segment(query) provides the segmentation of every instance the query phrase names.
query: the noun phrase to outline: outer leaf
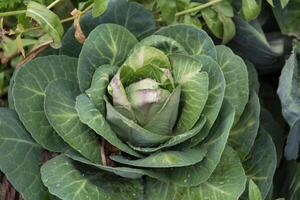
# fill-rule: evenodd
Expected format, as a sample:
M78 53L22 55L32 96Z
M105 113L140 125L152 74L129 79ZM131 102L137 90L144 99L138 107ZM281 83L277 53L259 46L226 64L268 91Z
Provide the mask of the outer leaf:
M163 19L164 19L168 22L170 23L174 21L175 17L175 16L177 9L176 1L174 0L175 1L160 0L156 0L159 7L161 11Z
M60 155L47 162L41 169L42 177L43 182L48 188L51 193L55 195L64 200L80 200L84 199L89 200L115 200L120 199L120 195L125 200L130 200L141 199L142 189L140 181L136 180L132 180L124 179L109 175L100 171L98 172L88 171L88 168L79 164L63 155Z
M299 150L300 134L300 118L299 120L295 122L293 126L291 128L288 135L286 144L285 149L285 156L287 160L296 160L298 157Z
M282 70L279 81L279 86L277 92L278 95L280 99L282 107L282 114L289 125L290 125L291 128L300 117L299 113L300 107L299 81L298 64L295 50L294 50Z
M122 156L112 156L110 157L113 161L127 165L129 165L135 167L159 168L165 168L178 167L189 166L195 164L199 162L203 159L207 152L205 148L196 148L192 149L188 149L180 151L175 151L171 150L169 151L159 152L152 154L147 157L135 160L131 160L127 159Z
M0 108L0 149L1 153L0 160L0 170L5 173L9 180L19 193L20 192L25 199L36 200L40 200L45 198L46 194L46 189L43 185L40 176L40 171L39 166L42 160L42 147L36 144L30 136L26 131L22 124L18 119L18 117L15 111L5 108Z
M25 64L21 67L16 75L12 93L16 110L21 120L25 127L31 134L34 139L45 148L51 151L63 151L66 146L62 139L58 136L46 118L44 111L44 105L45 89L52 80L62 78L76 82L76 71L77 59L64 56L48 56L46 57L40 57Z
M218 13L212 9L210 8L205 8L201 13L206 24L209 28L212 33L218 38L222 38L223 36L223 27L222 23L218 17Z
M244 169L248 178L253 180L260 190L263 198L264 200L270 189L272 184L273 178L277 163L276 154L276 150L273 142L270 136L264 130L260 129L258 136L250 153L247 157L243 162Z
M203 110L208 97L208 88L209 83L208 74L205 72L201 72L203 64L199 61L191 57L182 55L175 55L170 56L171 61L173 70L172 72L174 77L175 83L181 85L181 109L178 121L176 127L176 133L183 133L191 129L199 119L201 114Z
M86 37L87 37L92 30L97 26L101 24L108 23L118 24L125 27L139 39L143 38L147 33L155 29L156 23L152 14L141 5L134 2L128 2L125 0L110 0L107 8L105 12L99 17L93 18L91 12L89 12L82 17L81 16L80 23L81 27ZM66 33L63 39L62 43L62 47L60 53L76 57L78 57L81 50L82 46L74 37L75 33L75 28L71 27Z
M243 191L245 187L246 179L243 168L237 155L230 147L227 147L224 152L222 156L221 160L218 166L208 180L198 186L189 188L179 187L175 185L170 183L168 184L151 179L147 179L146 186L146 200L167 200L171 199L182 200L207 200L205 199L214 200L237 200Z
M47 86L45 94L45 113L49 121L52 126L56 131L68 144L87 158L93 162L98 163L100 162L100 158L99 145L96 135L85 125L80 121L75 108L75 103L76 97L80 92L77 84L63 79L60 79L53 81Z
M192 166L178 168L174 168L171 170L166 170L165 173L169 176L172 181L178 185L188 187L192 186L196 186L206 181L211 175L215 169L220 160L222 153L224 150L230 130L232 126L234 118L234 110L232 106L225 100L223 103L222 108L219 114L218 118L214 124L214 126L210 132L211 138L199 145L202 148L207 148L207 153L204 159L200 162Z
M223 25L223 29L222 44L225 44L229 42L235 35L236 34L236 30L235 25L232 19L228 17L220 15L219 14L219 19L220 19Z
M188 54L195 55L206 55L212 57L214 60L217 57L215 47L213 42L207 34L206 32L191 25L171 25L173 26L164 27L159 30L154 34L158 35L162 35L173 39L179 43L184 47Z
M255 183L250 178L249 183L249 200L263 200L259 189Z
M256 25L257 21L252 21L251 24L238 17L235 17L234 20L236 27L236 34L232 41L230 45L236 53L247 59L256 65L263 65L260 69L262 72L267 70L265 65L269 65L275 63L279 55L273 51L265 37L263 33L259 29Z
M120 65L126 58L128 54L133 47L137 42L136 38L129 31L123 27L118 25L112 24L102 24L93 30L87 39L84 44L81 52L79 56L78 69L78 79L81 92L89 88L94 73L96 69L100 66L105 64L116 65Z
M94 0L94 4L92 12L93 17L96 17L104 13L108 5L109 1L110 0Z
M47 8L47 7L38 3L34 1L30 1L27 7L27 11L26 14L27 16L32 18L43 28L44 32L45 32L50 35L53 40L53 44L50 45L54 48L60 48L61 44L61 39L63 35L64 31L63 27L58 16Z
M100 112L93 104L89 98L84 94L80 94L76 99L76 103L75 107L78 113L81 122L87 125L92 129L98 134L102 136L108 142L122 151L123 151L129 154L137 157L141 157L141 156L121 141L118 137L112 130L108 123L107 124L106 120Z
M244 62L240 57L235 55L228 47L224 46L217 46L218 62L223 72L225 79L226 84L225 93L225 97L234 107L236 111L235 120L235 125L243 113L243 112L248 101L249 95L248 75L247 68Z
M238 153L241 159L243 159L247 156L253 145L258 132L260 116L260 108L259 99L256 93L252 90L250 94L249 101L245 108L245 109L239 121L238 122L231 131L230 134L229 139L229 143Z
M300 15L300 10L298 9L300 5L300 1L298 0L291 0L290 2L286 0L281 0L281 5L278 3L276 3L274 9L273 7L273 12L281 31L283 34L292 35L297 37L300 38L300 23L298 19L299 19ZM287 7L283 8L285 4L286 6Z

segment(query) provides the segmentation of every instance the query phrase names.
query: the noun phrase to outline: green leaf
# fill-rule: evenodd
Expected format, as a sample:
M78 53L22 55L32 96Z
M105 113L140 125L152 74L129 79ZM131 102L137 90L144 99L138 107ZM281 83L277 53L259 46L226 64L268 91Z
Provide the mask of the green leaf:
M126 141L135 146L146 147L152 146L154 145L158 145L166 141L172 137L168 135L163 135L159 133L154 133L145 129L137 124L137 123L127 118L121 114L107 101L106 100L106 104L107 114L106 119L109 123L111 126L112 130L124 141Z
M288 135L285 148L284 150L285 156L287 160L295 160L297 159L299 155L299 150L300 134L299 128L300 130L300 119L298 120L297 120L291 128Z
M153 178L166 182L168 181L168 178L162 173L154 172L153 170L147 169L141 169L125 167L116 167L106 166L99 164L92 163L86 159L80 156L73 153L71 154L67 153L66 156L76 161L95 167L101 170L103 170L125 178L133 179L137 179L142 177L142 176L146 175Z
M152 118L144 127L146 129L154 133L165 134L172 134L174 126L177 121L177 119L179 108L180 98L182 94L182 90L180 86L176 87L173 92L169 95L164 104L161 108Z
M185 199L190 200L207 200L205 199L214 200L237 200L245 188L246 179L243 168L237 155L230 147L227 147L224 152L222 156L221 160L218 165L214 172L207 181L197 186L193 187L179 187L174 184L168 183L159 182L152 179L147 179L146 186L145 195L147 199L156 200L164 200L175 199L181 200Z
M139 152L146 153L150 153L155 152L162 149L174 146L183 142L191 138L200 132L204 125L206 121L206 119L205 117L201 117L192 129L184 133L177 135L173 136L173 137L163 144L157 147L151 147L145 148L137 147L130 145L133 149Z
M259 189L255 183L255 182L250 179L249 182L249 200L263 200Z
M204 159L200 162L192 166L175 168L171 170L165 170L165 172L172 182L178 185L186 187L195 186L199 185L201 183L205 182L211 175L217 166L220 160L223 151L224 151L228 136L233 123L234 117L234 110L232 106L225 100L224 101L217 120L215 122L210 132L210 138L203 142L203 144L198 144L203 148L207 148L207 153Z
M76 97L80 92L78 86L72 82L62 79L57 80L53 81L47 86L45 94L45 113L50 123L55 130L64 140L68 144L87 158L93 162L98 163L100 162L100 158L99 145L98 140L96 136L86 125L82 124L78 117L77 112L75 108L75 103ZM60 91L64 91L63 93Z
M287 35L296 36L299 40L300 36L300 23L299 21L300 13L299 9L300 3L298 0L293 0L289 1L285 0L281 0L281 5L278 3L276 3L274 9L273 7L273 12L277 22L279 26L282 33ZM285 5L286 7L283 6Z
M110 0L94 0L94 3L92 13L93 17L95 17L99 16L103 14L107 8L109 1Z
M113 132L110 126L106 121L106 120L100 112L94 105L88 97L88 96L84 94L80 94L76 99L76 103L75 107L78 113L80 121L85 124L87 125L98 134L101 136L108 142L122 151L127 152L125 153L138 157L142 157L119 139L117 135Z
M205 106L203 110L202 115L206 117L207 120L205 125L201 131L197 135L187 142L182 145L183 146L187 147L188 146L194 146L201 142L209 133L209 132L216 120L220 111L224 97L225 91L225 79L222 71L218 63L211 58L207 56L195 56L194 58L198 60L198 61L202 63L202 70L208 74L209 85L208 92L208 98L206 102Z
M78 69L78 78L79 84L81 91L85 91L90 86L93 74L98 67L105 64L115 65L119 65L125 60L133 46L137 43L137 39L125 28L119 25L113 24L103 24L100 25L92 31L82 47L82 50L79 56Z
M282 112L282 114L285 119L291 128L295 123L300 117L300 112L299 114L300 106L300 101L299 96L300 98L299 87L299 78L297 56L295 50L294 50L286 62L286 63L281 72L281 73L279 81L279 86L277 92L281 102Z
M292 178L290 182L289 183L288 192L287 190L288 195L287 199L290 200L297 200L299 199L300 191L299 185L300 177L300 166L298 163L296 168L294 168L295 171L291 173L294 173Z
M258 187L261 192L263 200L266 197L271 187L277 163L276 154L276 150L272 139L267 132L262 129L260 129L256 140L252 149L250 153L243 162L243 165L248 179L252 179Z
M41 170L43 183L48 187L50 193L55 195L64 200L80 200L84 199L89 200L115 200L120 199L120 195L125 200L136 200L142 198L142 183L138 180L130 180L121 178L99 171L96 172L91 170L89 171L87 167L72 160L63 155L61 155L52 159L42 166Z
M177 122L176 129L176 133L183 133L191 129L199 119L201 114L203 110L208 97L208 87L209 83L208 74L205 72L201 72L202 67L203 65L201 61L188 56L174 54L170 58L172 64L173 70L173 74L175 83L180 85L182 90L181 95L181 111Z
M122 156L110 156L111 159L116 162L135 167L159 168L163 168L180 167L193 165L201 161L205 156L207 152L205 148L195 148L193 149L188 149L180 151L171 150L167 151L154 153L144 158L134 160L130 160L125 158Z
M238 122L233 128L230 133L229 140L229 144L236 150L239 155L241 159L243 159L247 156L253 145L258 131L260 120L260 106L259 99L255 91L252 89L250 93L249 100L242 115Z
M261 28L258 21L254 20L249 23L239 17L235 17L234 20L236 27L236 32L235 37L230 41L229 45L237 54L242 56L243 58L247 59L251 62L257 67L259 67L259 70L263 72L267 70L267 65L274 64L277 60L279 54L275 53L266 39L264 33L260 30ZM257 65L262 65L258 66Z
M254 65L250 62L246 60L245 59L245 63L247 67L248 74L249 86L249 90L253 89L256 93L259 93L260 84L258 79L258 75Z
M159 35L151 35L140 41L136 46L136 48L143 46L149 46L154 47L161 50L162 51L168 56L173 54L176 53L180 53L185 54L186 52L183 46L173 39L165 36Z
M236 30L235 25L232 19L228 17L224 16L223 16L219 14L219 18L223 25L223 29L222 44L226 44L227 43L235 36Z
M219 2L212 6L212 9L216 11L218 13L223 15L227 17L233 17L234 15L234 13L233 8L230 2L228 1L223 1Z
M207 9L202 10L201 14L202 14L204 20L210 31L218 38L222 38L223 36L223 25L221 21L218 17L218 13L217 12L210 8L205 8Z
M44 111L44 105L45 89L51 81L62 78L72 81L76 84L76 73L77 59L64 56L48 56L46 57L40 57L28 62L21 67L15 77L12 93L14 101L15 108L21 120L25 127L30 133L35 140L45 148L51 151L63 151L67 145L63 141L60 136L58 136L46 118Z
M223 72L225 79L226 84L225 93L225 97L234 107L236 111L235 120L235 125L241 116L248 101L249 95L248 75L247 68L243 60L232 52L231 49L225 46L216 46L218 58L217 60Z
M164 86L170 83L174 88L174 84L167 72L171 69L171 64L166 54L162 51L153 47L147 46L142 46L134 49L132 53L128 57L125 62L120 69L120 77L121 81L125 87L129 86L130 84L142 79L149 78L155 80L160 83Z
M83 32L86 37L88 36L90 32L98 26L98 25L107 23L118 24L126 28L138 38L141 39L150 32L154 30L156 26L156 23L150 11L146 10L143 6L137 3L133 2L128 2L125 0L110 0L107 8L105 12L99 17L93 18L92 13L93 12L89 12L80 18L80 25ZM72 25L64 36L62 42L62 46L59 53L75 57L79 57L78 56L81 50L82 46L74 37L75 33L75 29Z
M260 14L261 10L261 0L242 0L242 11L244 18L248 21L250 21L256 18Z
M27 10L26 15L29 17L33 18L43 29L53 40L53 43L50 45L54 48L60 48L61 46L61 39L64 33L64 30L59 18L56 14L51 11L45 6L38 3L34 1L30 1L27 7Z
M183 46L189 55L206 55L211 57L214 59L218 58L217 57L215 47L213 42L207 34L206 32L191 25L171 25L173 26L164 27L158 30L155 34L156 35L162 35L173 39Z
M109 83L110 78L117 72L118 68L115 66L107 65L103 65L98 68L95 72L93 76L92 82L90 87L86 92L86 93L92 101L95 106L100 112L103 116L105 113L105 104L104 97L107 91L107 87Z
M46 188L43 186L40 175L40 164L42 161L42 148L37 144L34 141L26 131L22 124L19 120L17 114L12 110L5 108L0 108L0 149L1 153L0 160L0 170L5 173L7 177L11 184L15 187L18 192L20 192L25 199L36 200L40 200L45 198L46 194Z
M173 22L175 20L175 16L177 9L176 1L160 0L156 0L159 7L161 11L162 18L165 20L169 23Z

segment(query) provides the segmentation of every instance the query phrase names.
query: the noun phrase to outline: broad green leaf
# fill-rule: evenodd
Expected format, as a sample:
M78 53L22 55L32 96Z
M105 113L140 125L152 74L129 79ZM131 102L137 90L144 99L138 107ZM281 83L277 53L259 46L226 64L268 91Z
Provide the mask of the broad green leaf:
M98 163L100 162L100 158L99 145L98 140L95 134L84 124L80 121L76 111L75 106L76 97L80 92L77 84L63 79L59 79L51 82L47 87L45 93L45 113L47 118L54 129L64 140L67 143L73 148L79 152L84 156L93 162Z
M113 132L109 124L107 123L105 118L95 106L92 102L88 97L88 96L84 94L80 94L76 99L76 102L75 107L78 113L80 121L85 124L87 125L98 134L101 136L108 142L122 151L126 152L126 153L137 157L141 157L141 156L120 140L117 135Z
M157 179L161 181L168 182L168 178L162 173L154 172L153 170L149 169L141 169L126 167L116 167L106 166L99 164L97 164L93 163L82 157L73 153L71 154L67 153L66 156L76 161L95 167L101 170L103 170L125 178L133 179L137 179L142 177L145 175Z
M245 188L246 179L243 168L237 155L230 147L227 147L224 152L218 165L214 172L206 182L204 182L197 186L193 187L179 187L174 184L168 183L159 182L152 179L146 179L146 191L145 195L146 199L157 200L167 200L171 199L182 200L237 200Z
M260 84L258 79L258 75L254 65L250 62L246 60L245 59L245 63L247 67L248 75L249 86L249 90L253 89L256 93L259 93Z
M242 11L244 18L248 21L250 21L256 18L260 14L261 8L261 0L242 0Z
M299 20L300 14L300 10L298 9L300 5L300 1L298 0L289 0L291 1L285 0L281 0L281 5L277 2L274 7L273 10L274 15L282 33L287 35L296 36L299 40L300 36L300 24ZM286 7L283 6L285 5Z
M205 22L211 32L218 38L222 38L223 36L223 25L221 21L218 17L218 13L217 12L210 8L205 8L207 9L202 10L201 15L202 15Z
M66 145L61 138L54 130L46 118L44 111L44 105L45 89L51 81L62 78L72 81L76 84L76 71L77 59L64 56L48 56L46 57L40 57L28 62L21 67L15 77L12 93L14 101L15 108L21 120L25 127L30 133L35 140L45 148L51 151L63 151Z
M181 53L185 54L186 52L183 46L173 39L165 36L159 35L151 35L142 40L137 44L135 48L137 48L143 46L149 46L154 47L161 50L162 51L168 56L175 53Z
M251 62L257 67L257 65L261 65L258 69L263 72L267 70L265 65L270 65L276 62L279 55L273 51L264 34L260 29L260 26L256 20L251 21L251 23L246 22L246 21L239 17L235 17L234 20L236 27L236 32L235 37L230 41L229 45L237 54L242 56L242 57L247 59Z
M194 148L192 149L186 149L181 151L169 150L161 152L154 153L144 158L134 160L130 160L118 155L114 156L110 156L110 158L114 161L122 164L129 165L135 167L157 168L163 168L180 167L193 165L201 161L205 156L207 152L205 148Z
M120 65L125 60L133 46L137 43L137 39L125 28L119 25L113 24L103 24L100 25L92 31L82 47L82 50L79 56L78 67L78 78L79 84L81 91L85 91L90 86L93 74L98 67L105 64L116 65Z
M207 34L206 32L191 25L171 25L173 26L164 27L158 30L155 34L156 35L162 35L173 39L183 46L189 55L206 55L211 57L214 59L218 58L217 57L215 47L213 42Z
M259 189L255 183L250 178L249 183L249 190L248 192L249 200L263 200Z
M233 7L232 6L229 1L225 0L227 1L222 1L213 5L212 8L214 10L218 13L219 13L227 17L233 17L234 15Z
M252 89L250 93L249 100L241 117L238 122L233 128L230 133L229 139L228 141L231 146L236 150L241 159L243 159L247 156L253 145L257 134L260 122L260 108L259 99L255 91Z
M61 39L64 33L64 30L61 22L60 21L59 17L45 6L34 1L30 1L27 7L27 10L26 15L29 17L33 18L43 29L53 40L53 43L50 45L54 48L60 48L61 46Z
M243 162L243 165L248 179L252 179L258 187L261 192L262 198L265 199L271 187L277 163L276 154L276 150L273 142L269 134L262 129L260 129L257 138L251 151L248 155Z
M300 117L299 111L300 109L300 103L299 82L299 76L298 69L299 65L297 61L297 56L295 50L294 50L286 62L286 63L281 72L281 73L279 81L279 86L277 92L281 102L282 112L282 114L285 119L291 128L295 123Z
M43 183L48 187L50 193L55 195L64 200L80 200L84 199L89 200L116 200L120 199L120 195L124 200L137 200L142 198L142 185L140 180L131 180L125 179L99 171L95 172L94 170L89 171L86 165L83 165L74 161L63 155L61 155L52 159L42 166L41 171Z
M164 104L161 108L152 118L144 127L146 129L154 133L165 134L173 134L173 130L175 123L176 125L178 115L180 102L181 98L183 92L180 86L179 86L175 88L173 92L169 95Z
M285 130L280 123L277 122L269 111L262 107L260 115L260 127L261 127L269 133L275 145L277 154L277 166L279 166L283 152L283 149L285 142L283 139L286 132Z
M300 133L300 119L298 120L297 120L291 128L288 135L285 148L284 150L285 156L287 160L297 160L297 159L299 155L299 151Z
M134 146L147 147L161 144L171 138L171 136L158 133L154 133L145 129L139 125L135 122L127 118L120 113L107 101L106 102L106 106L107 112L106 119L109 123L110 124L113 131L124 141L128 142Z
M199 119L201 114L203 110L208 97L208 88L209 83L208 74L205 72L201 72L202 66L203 66L202 62L188 56L173 54L170 58L172 65L173 70L172 72L174 77L175 83L181 85L181 109L178 121L176 127L176 133L183 133L191 129Z
M234 124L236 124L241 116L248 101L249 95L248 75L247 68L243 60L232 52L231 49L225 46L216 46L218 58L217 60L223 72L225 79L226 84L225 93L225 97L234 107L236 111L235 120Z
M200 132L204 125L206 121L206 119L205 117L201 117L192 129L184 133L173 136L168 141L161 145L157 147L151 147L145 148L137 147L130 145L133 149L139 152L146 153L150 153L155 152L162 149L174 146L183 142L191 138Z
M202 70L208 74L209 85L208 92L208 98L206 102L205 106L203 110L202 115L206 117L207 121L202 130L194 137L183 145L184 146L194 146L201 142L209 133L210 130L214 123L217 118L221 108L224 97L225 91L225 79L222 71L218 63L211 58L207 56L195 56L194 58L198 60L202 65Z
M298 200L300 195L300 190L299 186L300 178L300 166L298 163L297 166L294 170L296 171L292 173L294 173L292 179L289 184L287 198L289 200Z
M107 91L107 87L109 83L110 78L115 74L116 74L118 68L115 66L107 65L103 65L98 68L95 72L93 76L92 82L90 87L86 92L86 93L92 101L95 106L100 112L100 113L104 115L105 113L105 104L104 97Z
M146 10L143 6L137 3L133 2L128 2L125 0L110 0L107 8L105 12L101 16L94 18L92 17L92 13L91 11L86 14L80 18L80 25L82 30L86 37L88 36L91 31L99 25L107 23L118 24L126 28L138 38L141 39L150 32L154 30L156 26L156 23L150 11ZM72 26L66 33L62 41L62 47L59 53L75 57L79 57L78 56L81 50L82 46L74 37L75 33L75 28Z
M19 120L17 114L12 110L5 108L0 108L0 149L1 153L0 160L0 169L7 177L11 184L15 187L18 192L20 192L25 199L36 200L40 200L45 198L46 194L46 188L43 186L40 175L40 164L42 161L42 147L35 143L23 126Z
M225 147L234 118L234 109L225 99L222 106L222 108L217 119L214 124L210 132L212 139L209 139L198 145L202 148L207 148L207 153L204 159L200 162L192 166L175 168L171 170L165 170L165 172L172 181L178 185L188 187L192 186L196 186L206 181L211 175L217 166L220 160L223 151L224 151Z
M110 0L94 0L94 3L92 13L93 17L96 17L104 13L107 8L109 1Z

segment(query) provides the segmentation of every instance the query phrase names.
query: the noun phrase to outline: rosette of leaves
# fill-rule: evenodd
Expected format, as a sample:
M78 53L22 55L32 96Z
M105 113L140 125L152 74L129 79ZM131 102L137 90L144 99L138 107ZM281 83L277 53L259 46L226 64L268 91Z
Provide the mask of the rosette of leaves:
M81 19L91 22L83 28L88 39L82 45L74 40L74 28L70 29L64 39L60 55L54 55L37 58L23 65L14 75L10 85L9 99L10 109L2 108L0 114L0 149L3 153L0 157L0 168L25 199L39 200L50 194L64 200L138 199L219 199L228 200L239 199L246 189L247 177L255 182L264 199L269 193L276 164L276 153L274 145L267 131L258 132L260 107L257 95L258 85L255 70L252 65L247 66L242 59L225 46L215 46L205 31L189 25L174 25L161 28L146 37L147 33L154 31L155 25L153 17L139 4L119 0L111 2L103 15L93 20L90 13ZM43 149L60 154L41 166Z

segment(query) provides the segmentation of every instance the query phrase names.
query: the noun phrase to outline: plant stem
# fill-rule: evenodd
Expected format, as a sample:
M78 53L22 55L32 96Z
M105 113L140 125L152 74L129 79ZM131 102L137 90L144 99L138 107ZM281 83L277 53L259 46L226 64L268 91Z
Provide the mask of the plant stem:
M222 1L223 0L213 0L207 3L203 4L202 4L198 6L196 6L192 8L187 9L176 13L175 15L176 17L184 15L190 13L196 12L201 10L210 6L218 3ZM162 18L158 18L160 19L157 19L157 21L162 21Z
M48 6L46 7L49 9L50 9L60 2L62 0L56 0L53 2Z
M19 10L17 11L12 11L0 13L0 17L5 17L9 16L18 15L26 13L26 10Z
M212 1L211 1L207 3L191 8L186 10L181 11L175 14L175 16L179 16L184 15L190 13L191 13L202 10L203 9L215 4L220 2L223 0L214 0Z

